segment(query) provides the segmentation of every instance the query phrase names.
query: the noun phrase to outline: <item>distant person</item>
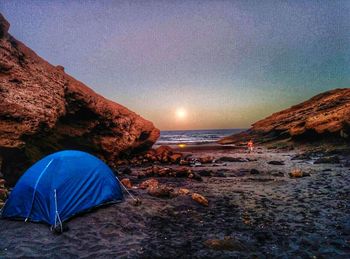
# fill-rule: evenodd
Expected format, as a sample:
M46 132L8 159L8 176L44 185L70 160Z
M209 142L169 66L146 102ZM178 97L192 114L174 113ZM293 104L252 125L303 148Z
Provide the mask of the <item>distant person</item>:
M253 152L254 146L253 140L250 140L247 144L249 154L251 152Z

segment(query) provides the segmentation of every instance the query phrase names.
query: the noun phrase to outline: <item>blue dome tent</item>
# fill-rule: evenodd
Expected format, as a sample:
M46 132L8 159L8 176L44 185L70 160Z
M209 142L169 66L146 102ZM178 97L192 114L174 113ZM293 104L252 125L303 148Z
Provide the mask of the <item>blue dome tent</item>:
M124 198L118 181L109 167L103 162L97 158L85 152L68 150L55 153L47 156L36 163L26 171L17 183L10 195L2 211L2 217L7 218L14 218L28 220L34 222L45 222L55 227L60 225L62 229L62 223L76 214L97 206L108 203L120 201Z

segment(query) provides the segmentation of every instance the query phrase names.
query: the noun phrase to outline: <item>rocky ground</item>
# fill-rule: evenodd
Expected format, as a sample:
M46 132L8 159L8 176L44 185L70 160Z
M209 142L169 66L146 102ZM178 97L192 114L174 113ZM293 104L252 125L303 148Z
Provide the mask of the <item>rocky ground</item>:
M46 225L3 220L0 225L0 257L8 258L21 257L58 257L63 258L118 257L143 258L166 257L231 257L268 258L272 257L303 258L346 258L350 253L350 159L347 154L334 151L304 151L297 148L269 149L265 147L257 148L254 153L249 154L243 149L228 147L187 149L173 163L169 157L179 152L165 148L157 155L157 150L148 152L153 156L135 158L132 163L126 165L125 161L119 164L120 178L134 196L142 201L137 207L128 194L122 203L104 207L72 219L67 223L70 230L58 236L52 234Z

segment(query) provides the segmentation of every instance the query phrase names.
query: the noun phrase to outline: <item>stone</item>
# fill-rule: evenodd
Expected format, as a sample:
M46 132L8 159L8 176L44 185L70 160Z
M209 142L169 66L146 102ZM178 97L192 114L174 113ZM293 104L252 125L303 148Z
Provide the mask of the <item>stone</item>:
M202 157L198 158L198 161L203 164L205 164L212 163L214 159L212 158L214 157L208 156L204 157Z
M208 200L203 196L197 193L193 193L191 197L192 199L193 200L200 204L204 206L208 206L209 204Z
M161 157L171 155L172 153L172 149L171 147L162 145L163 146L159 146L155 151L157 157Z
M63 149L77 149L91 153L113 166L120 157L134 153L146 151L155 143L159 136L159 130L149 121L119 104L107 99L96 93L92 89L65 73L64 70L50 64L8 33L9 24L1 14L0 19L0 93L1 97L0 108L0 156L3 161L1 171L10 186L14 184L28 167L46 155Z
M170 160L172 163L176 163L180 162L181 158L182 158L182 154L180 153L173 153L173 154L169 156Z
M6 200L8 195L8 191L6 189L2 188L0 188L0 200L4 201L5 200Z
M146 180L139 185L139 188L142 189L146 189L150 187L154 188L155 187L159 185L159 184L158 180L151 178L153 179L150 179Z
M304 172L299 168L295 168L294 170L293 168L289 174L290 177L293 178L298 178L303 177L310 176L310 174L306 172Z
M179 161L180 166L181 165L188 165L186 166L190 165L190 161L182 159Z
M186 167L182 166L183 167L178 167L173 169L176 176L177 177L188 177L192 172L192 170Z
M156 186L149 186L147 189L149 195L156 197L164 198L169 197L171 197L173 192L174 192L173 188L171 188L165 185L158 185Z
M190 194L190 190L189 190L185 188L180 188L177 192L177 194L181 196L182 195L186 195Z
M282 161L269 161L268 164L275 165L284 165L286 164Z
M125 178L121 180L121 182L126 188L131 189L132 188L132 184L130 180L131 179Z

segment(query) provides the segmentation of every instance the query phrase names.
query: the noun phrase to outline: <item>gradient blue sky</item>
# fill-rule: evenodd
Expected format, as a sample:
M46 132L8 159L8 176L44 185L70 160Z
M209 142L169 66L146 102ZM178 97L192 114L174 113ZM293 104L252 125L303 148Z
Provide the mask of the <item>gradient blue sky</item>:
M1 0L0 10L11 24L10 33L52 64L64 66L66 72L90 86L97 92L125 106L151 120L161 129L195 129L248 127L252 123L274 112L288 107L323 91L340 87L350 87L350 1L154 1L31 1ZM187 111L187 118L180 120L174 115L179 106Z

